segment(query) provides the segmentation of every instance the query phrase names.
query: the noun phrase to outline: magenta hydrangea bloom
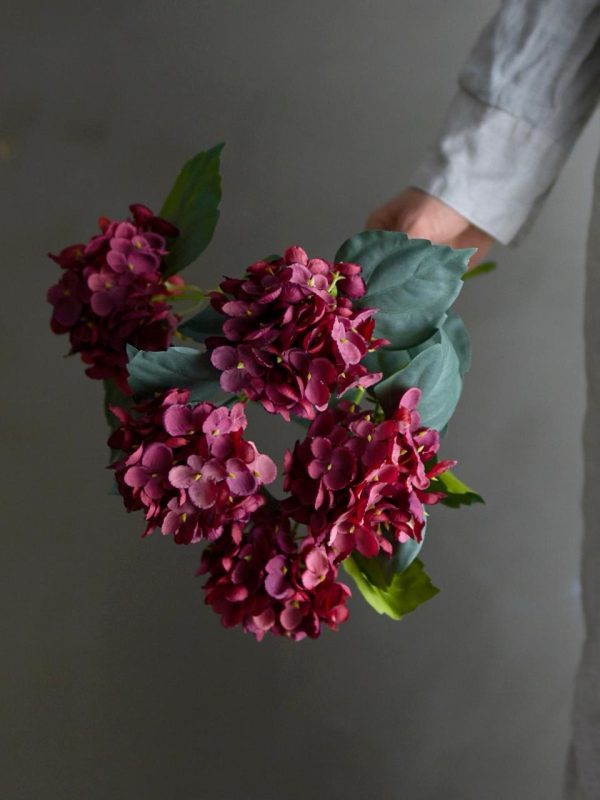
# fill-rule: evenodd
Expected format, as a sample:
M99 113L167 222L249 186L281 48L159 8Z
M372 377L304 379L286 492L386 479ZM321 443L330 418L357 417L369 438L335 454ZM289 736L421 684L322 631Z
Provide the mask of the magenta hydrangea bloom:
M380 379L381 373L369 373L361 361L367 353L385 344L384 340L374 339L374 310L355 310L352 301L366 294L359 265L329 262L316 258L310 259L301 247L291 247L276 261L259 261L248 267L244 279L225 279L211 298L212 306L225 317L222 337L211 337L207 341L212 363L221 373L221 386L225 391L243 395L262 404L267 411L279 414L288 421L291 414L310 419L326 408L332 395L342 393L353 387L368 387Z
M354 549L369 559L381 552L391 554L394 541L421 540L426 519L425 506L439 501L445 494L430 489L430 480L456 464L446 460L429 467L439 448L438 431L421 426L417 407L421 392L415 388L405 392L392 419L376 421L371 414L345 402L318 415L311 424L306 438L286 454L284 488L292 494L283 504L286 513L299 522L306 524L317 545L331 548L338 560L345 559ZM319 567L308 566L307 581L312 581L311 572L319 573Z
M51 329L58 334L69 334L72 354L78 353L87 366L86 375L98 379L114 379L123 392L128 393L126 363L126 343L145 350L162 350L168 347L179 320L167 302L168 298L180 292L184 285L180 277L170 277L167 283L163 274L164 258L167 253L165 237L172 238L178 235L177 229L169 223L155 216L144 206L137 204L130 206L132 217L126 221L114 221L100 218L101 233L93 237L87 245L73 245L50 257L64 269L61 278L48 292L47 298L53 307Z
M310 536L297 543L292 536L289 520L276 509L266 506L254 515L246 532L240 524L231 525L228 533L204 550L199 573L209 575L204 587L206 601L220 617L225 627L241 626L260 640L268 633L297 641L306 637L317 638L324 624L334 630L350 616L346 604L351 594L347 585L337 582L337 568L333 552L324 547L318 547Z
M236 404L231 409L217 408L208 402L189 406L189 390L172 390L135 407L131 413L118 408L112 409L122 423L109 439L110 446L123 451L124 455L113 464L118 487L128 510L145 510L146 524L145 535L158 528L164 535L171 535L177 543L189 543L220 538L225 527L233 522L244 524L265 501L261 489L276 478L276 467L269 457L258 452L254 444L242 438L247 422L242 404Z

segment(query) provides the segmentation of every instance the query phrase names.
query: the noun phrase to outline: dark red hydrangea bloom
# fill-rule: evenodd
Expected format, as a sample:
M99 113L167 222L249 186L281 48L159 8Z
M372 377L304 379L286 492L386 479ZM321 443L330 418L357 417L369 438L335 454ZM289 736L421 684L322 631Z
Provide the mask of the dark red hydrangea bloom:
M242 404L236 404L231 409L217 408L208 402L189 406L189 391L173 390L134 408L133 414L116 407L112 409L122 424L108 440L111 447L123 450L125 455L113 464L118 487L128 511L144 509L147 523L144 536L159 528L164 535L172 535L176 542L186 544L206 539L213 540L222 535L225 526L233 522L246 523L252 513L265 503L260 487L276 479L276 467L269 457L258 452L254 444L245 440L243 435L247 422Z
M445 495L430 490L430 480L454 465L455 461L443 461L428 469L424 466L436 455L439 445L439 436L436 430L422 427L416 407L420 398L420 390L414 388L405 392L392 419L376 422L371 414L345 402L318 415L310 426L307 437L286 453L284 489L292 494L283 505L292 518L307 525L316 542L331 548L340 561L356 550L366 557L374 557L380 550L390 555L394 541L421 540L426 516L424 506L435 503Z
M295 640L319 637L323 624L335 630L350 616L345 603L352 593L347 586L336 581L337 570L332 553L309 537L297 544L291 534L289 520L274 509L266 506L253 516L250 529L245 532L241 524L232 524L224 536L204 550L199 573L210 575L204 587L206 601L221 618L224 627L241 626L260 641L267 632Z
M126 221L112 221L105 218L100 219L101 234L94 236L86 245L73 245L50 257L62 267L64 273L58 283L50 288L46 297L53 307L51 329L58 334L69 333L72 354L79 353L84 363L89 365L85 372L89 377L99 379L114 379L122 390L127 394L126 343L145 350L162 350L168 347L179 319L172 311L166 299L182 290L183 282L179 277L170 277L167 282L163 276L165 237L172 238L178 234L177 228L155 216L143 204L129 206L133 217Z
M211 305L224 316L223 337L212 337L207 340L213 365L221 371L221 387L228 392L246 395L249 399L260 402L267 411L279 414L288 421L291 413L311 420L317 411L325 409L331 396L357 386L367 387L381 379L381 373L369 373L361 361L366 353L385 344L385 340L374 340L374 310L354 310L352 301L366 294L359 265L344 263L333 264L317 258L310 259L300 246L287 249L283 258L273 262L260 261L251 265L242 279L229 278L220 283L221 292L213 292Z

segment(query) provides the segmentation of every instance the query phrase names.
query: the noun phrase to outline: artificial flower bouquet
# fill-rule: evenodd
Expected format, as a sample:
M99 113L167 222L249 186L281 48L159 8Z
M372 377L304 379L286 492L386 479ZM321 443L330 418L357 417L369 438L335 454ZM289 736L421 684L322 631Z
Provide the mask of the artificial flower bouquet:
M179 273L205 250L219 220L221 145L191 159L181 171L158 216L141 204L131 205L128 220L100 219L100 233L51 257L62 269L61 279L48 291L54 333L69 335L72 354L79 353L89 377L104 381L106 414L110 427L111 468L126 509L144 513L144 537L157 530L179 544L204 544L199 571L205 577L205 599L227 627L239 625L260 640L268 633L294 640L319 636L323 625L335 629L348 618L349 587L339 578L342 566L374 609L397 620L437 593L418 557L427 530L427 507L439 502L455 507L482 500L450 471L456 461L438 459L440 440L457 405L470 357L469 339L463 323L451 307L461 289L472 250L455 250L394 232L366 231L346 240L332 261L310 256L299 246L257 261L210 292L185 283ZM269 413L299 424L300 437L281 465L285 498L277 499L269 490L279 469L268 453L260 452L248 436L246 405L257 402Z

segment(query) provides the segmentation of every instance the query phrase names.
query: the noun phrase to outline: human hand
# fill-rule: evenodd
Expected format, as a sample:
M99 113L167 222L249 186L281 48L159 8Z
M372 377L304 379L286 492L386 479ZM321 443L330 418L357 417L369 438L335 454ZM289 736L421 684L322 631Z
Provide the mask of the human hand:
M472 268L482 261L494 241L492 237L474 225L470 221L438 199L419 189L409 187L400 194L373 212L367 220L367 228L375 229L402 231L410 237L427 239L436 244L445 244L455 248L478 248L470 260L468 268Z

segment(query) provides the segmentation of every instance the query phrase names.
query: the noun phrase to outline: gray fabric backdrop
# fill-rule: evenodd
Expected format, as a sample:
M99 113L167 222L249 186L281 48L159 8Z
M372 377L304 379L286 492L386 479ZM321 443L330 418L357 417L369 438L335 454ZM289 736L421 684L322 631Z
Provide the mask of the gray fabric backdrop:
M325 257L361 225L370 208L403 186L423 148L434 136L465 52L496 4L487 0L436 0L198 2L29 2L3 4L0 57L0 195L4 276L0 339L4 379L0 421L3 451L2 699L1 796L7 800L138 800L297 800L308 797L443 800L556 800L559 795L573 677L581 634L577 579L583 397L582 306L584 243L597 134L595 121L580 142L532 234L517 251L497 249L498 272L467 285L459 305L474 338L474 364L443 452L461 460L460 473L487 497L486 507L437 513L423 557L443 594L399 624L379 617L354 598L351 621L339 634L294 646L277 640L262 643L223 628L204 604L195 571L199 551L156 538L139 540L140 520L125 515L109 488L99 385L84 378L79 361L62 359L68 342L50 335L44 293L57 272L44 253L91 235L98 214L123 215L132 200L158 206L181 163L196 150L225 139L223 215L213 245L188 277L208 286L260 256L296 242ZM288 432L262 417L258 439L283 450Z

